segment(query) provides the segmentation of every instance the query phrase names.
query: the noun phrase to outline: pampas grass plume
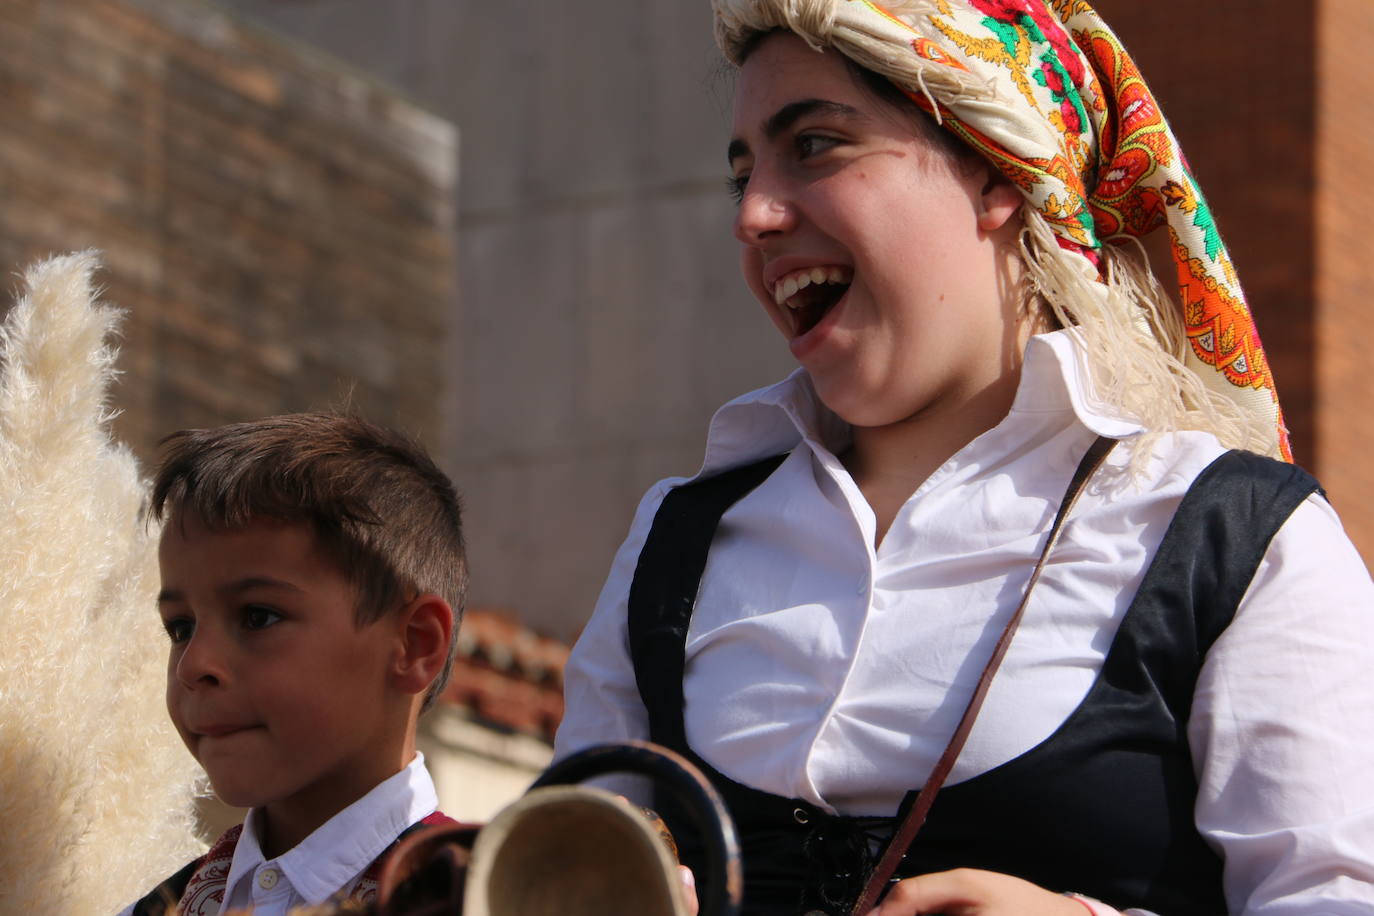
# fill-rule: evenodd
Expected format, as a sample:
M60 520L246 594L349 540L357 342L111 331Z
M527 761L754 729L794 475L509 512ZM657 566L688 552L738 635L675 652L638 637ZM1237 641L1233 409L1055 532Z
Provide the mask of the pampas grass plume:
M25 294L0 325L0 623L6 644L0 655L0 914L114 914L200 851L191 804L200 771L177 737L162 706L166 644L156 612L156 534L141 519L146 489L132 453L109 437L107 396L116 372L110 338L118 326L119 312L95 302L91 278L98 262L92 252L50 259L28 271Z

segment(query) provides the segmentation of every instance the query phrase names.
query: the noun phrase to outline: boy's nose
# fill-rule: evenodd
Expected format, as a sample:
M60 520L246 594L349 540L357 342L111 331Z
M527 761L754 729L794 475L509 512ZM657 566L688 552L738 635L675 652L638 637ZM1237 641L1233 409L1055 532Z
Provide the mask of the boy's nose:
M176 678L183 686L193 689L197 687L217 685L223 683L225 671L223 659L215 647L213 639L207 634L197 631L188 639L175 663L174 670Z

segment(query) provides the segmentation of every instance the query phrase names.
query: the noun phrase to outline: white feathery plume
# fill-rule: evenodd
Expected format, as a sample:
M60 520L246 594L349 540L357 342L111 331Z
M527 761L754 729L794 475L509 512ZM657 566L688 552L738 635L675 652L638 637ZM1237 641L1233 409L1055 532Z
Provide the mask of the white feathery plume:
M141 517L147 491L132 453L109 437L107 398L116 352L107 342L120 320L118 311L95 302L91 279L98 259L90 252L50 259L26 273L26 293L0 325L0 623L5 641L0 667L0 913L43 913L106 916L136 898L202 850L194 834L192 802L200 771L170 726L162 700L167 643L156 614L156 533Z

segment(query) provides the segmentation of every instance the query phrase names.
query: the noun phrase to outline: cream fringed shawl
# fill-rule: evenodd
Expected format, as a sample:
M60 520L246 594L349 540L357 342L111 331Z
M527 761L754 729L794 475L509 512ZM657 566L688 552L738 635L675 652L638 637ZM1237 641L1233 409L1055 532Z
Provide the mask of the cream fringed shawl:
M131 452L109 438L107 389L115 374L114 351L106 342L117 326L119 313L92 300L93 254L54 258L27 272L27 292L0 326L0 619L6 643L0 653L0 913L106 916L136 898L203 849L193 833L192 799L200 771L172 729L163 704L166 641L156 613L156 534L140 517L146 490Z

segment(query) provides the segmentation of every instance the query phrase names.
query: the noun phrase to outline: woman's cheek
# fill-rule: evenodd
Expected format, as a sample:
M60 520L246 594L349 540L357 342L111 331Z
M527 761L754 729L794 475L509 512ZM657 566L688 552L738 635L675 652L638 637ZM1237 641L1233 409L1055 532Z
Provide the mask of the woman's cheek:
M780 313L780 307L773 302L771 293L765 286L762 279L763 263L763 253L758 249L747 245L742 247L741 258L741 270L747 286L771 321L785 337L791 336Z
M763 256L760 250L750 245L741 245L741 271L746 284L752 293L760 300L761 304L766 304L767 298L762 281Z

